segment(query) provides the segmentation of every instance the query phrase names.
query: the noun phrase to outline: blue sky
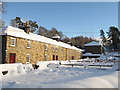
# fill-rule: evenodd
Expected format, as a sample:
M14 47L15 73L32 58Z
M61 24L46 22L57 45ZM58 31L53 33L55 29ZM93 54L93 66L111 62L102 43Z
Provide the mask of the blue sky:
M16 17L17 16L21 17L24 21L31 20L35 21L40 25L38 26L42 26L50 30L53 26L54 27L58 30L63 32L63 33L69 37L79 36L81 35L91 37L95 37L95 38L99 37L99 33L100 29L103 29L105 32L108 31L109 27L112 26L118 26L118 3L116 2L9 2L7 3L6 4L6 13L3 14L3 19L6 23L6 25L9 25L10 20Z

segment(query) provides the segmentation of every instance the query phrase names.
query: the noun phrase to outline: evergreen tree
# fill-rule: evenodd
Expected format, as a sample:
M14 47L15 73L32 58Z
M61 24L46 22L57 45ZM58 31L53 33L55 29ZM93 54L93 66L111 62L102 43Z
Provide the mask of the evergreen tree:
M30 28L30 32L32 32L32 33L36 31L38 27L38 24L36 22L31 20L24 22L22 21L20 17L16 17L16 18L11 20L10 23L11 26L19 28L25 30L26 24L26 22L27 22L28 25L27 26L31 27Z
M100 37L102 45L105 46L106 42L106 39L104 34L105 34L103 30L100 30Z
M32 32L32 33L36 31L38 27L38 26L37 22L31 20L27 21L29 22L30 28L30 32Z
M109 40L113 41L111 42L113 50L114 49L115 50L119 48L120 42L120 30L119 32L118 28L114 27L110 27L109 30L109 32L107 32Z

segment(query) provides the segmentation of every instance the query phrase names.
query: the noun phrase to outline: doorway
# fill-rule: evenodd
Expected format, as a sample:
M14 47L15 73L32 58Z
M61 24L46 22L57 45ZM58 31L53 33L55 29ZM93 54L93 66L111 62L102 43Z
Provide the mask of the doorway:
M10 53L10 58L9 63L15 63L16 54L14 53Z

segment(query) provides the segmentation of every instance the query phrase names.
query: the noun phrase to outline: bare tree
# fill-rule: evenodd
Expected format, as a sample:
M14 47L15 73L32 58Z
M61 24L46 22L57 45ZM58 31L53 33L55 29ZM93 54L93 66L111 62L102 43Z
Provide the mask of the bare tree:
M48 35L48 30L44 27L40 26L38 29L37 34L40 35L47 37Z
M3 4L0 0L0 15L2 13L4 9Z
M5 22L0 19L0 28L4 27L5 23Z
M2 14L4 11L4 4L1 0L0 2L0 28L2 28L5 24L5 23L2 19Z
M80 48L84 48L84 46L85 44L90 42L94 40L93 39L88 37L80 36L75 36L77 37L72 37L70 41L71 41L72 45L77 47Z

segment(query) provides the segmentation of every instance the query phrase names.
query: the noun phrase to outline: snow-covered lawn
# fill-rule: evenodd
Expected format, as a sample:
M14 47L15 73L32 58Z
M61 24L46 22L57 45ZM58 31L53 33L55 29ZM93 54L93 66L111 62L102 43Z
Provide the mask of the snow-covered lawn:
M109 53L106 55L102 55L100 58L96 59L95 58L91 59L87 58L87 59L76 60L68 61L60 61L62 62L56 61L37 62L37 65L39 65L39 68L34 70L31 64L23 64L19 63L11 64L0 64L0 88L118 88L118 86L120 86L118 82L118 73L120 73L119 69L118 68L118 63L120 59L118 58L114 58L113 54L109 55ZM8 71L6 75L4 75L3 76L2 71ZM97 60L99 59L100 61L98 62ZM60 64L61 62L61 66Z
M39 69L33 70L26 73L23 72L25 71L20 71L24 74L19 74L18 76L14 76L14 75L10 77L11 76L7 77L3 76L2 83L2 87L5 88L117 88L118 86L118 71L113 70L113 68L100 69L96 68L86 68L78 66L74 67L61 65L62 66L57 67L53 67L49 66L49 67L43 70Z

